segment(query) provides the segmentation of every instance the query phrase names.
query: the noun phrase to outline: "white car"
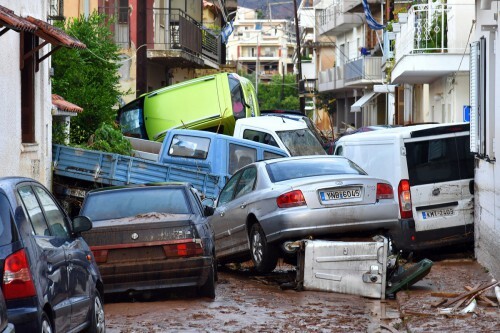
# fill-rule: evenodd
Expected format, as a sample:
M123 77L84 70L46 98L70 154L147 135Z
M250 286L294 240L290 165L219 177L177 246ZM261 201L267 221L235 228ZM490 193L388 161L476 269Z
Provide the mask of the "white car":
M289 242L311 237L316 238L336 237L340 233L389 229L397 226L398 205L394 197L392 186L386 181L368 176L364 171L347 158L332 156L302 156L262 161L253 163L239 170L234 174L220 193L214 214L208 219L215 233L215 244L218 263L243 261L251 257L257 271L263 273L272 271L276 267L278 256L294 256L292 249L284 245Z

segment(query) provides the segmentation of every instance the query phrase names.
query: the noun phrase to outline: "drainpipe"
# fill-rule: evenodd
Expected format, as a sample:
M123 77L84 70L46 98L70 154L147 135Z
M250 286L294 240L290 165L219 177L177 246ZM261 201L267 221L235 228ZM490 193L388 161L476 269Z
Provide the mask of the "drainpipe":
M90 11L90 5L89 1L91 0L85 0L84 3L84 17L87 19L89 17Z

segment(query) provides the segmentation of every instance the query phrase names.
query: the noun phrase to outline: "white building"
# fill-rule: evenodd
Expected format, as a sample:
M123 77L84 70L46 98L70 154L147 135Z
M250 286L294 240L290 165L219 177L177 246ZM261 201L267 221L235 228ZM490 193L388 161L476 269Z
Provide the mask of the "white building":
M273 75L293 73L293 58L295 51L295 39L290 22L284 19L258 19L256 11L252 9L243 7L238 7L234 23L234 31L228 40L227 47L227 56L226 61L232 63L236 63L237 70L247 74L255 75L257 70L257 82L269 81Z
M47 186L51 184L52 136L52 107L50 73L50 51L57 47L85 48L85 45L46 23L49 6L48 1L17 0L2 0L0 11L0 87L3 96L0 108L0 159L2 163L0 170L0 176L25 176L35 178Z
M500 70L499 1L479 0L475 2L476 18L471 47L471 79L470 83L471 103L471 151L477 152L477 160L475 172L475 253L478 261L490 270L496 278L500 279L500 167L496 160L496 153L500 146L500 137L496 135L500 132L500 99L498 95L500 91Z

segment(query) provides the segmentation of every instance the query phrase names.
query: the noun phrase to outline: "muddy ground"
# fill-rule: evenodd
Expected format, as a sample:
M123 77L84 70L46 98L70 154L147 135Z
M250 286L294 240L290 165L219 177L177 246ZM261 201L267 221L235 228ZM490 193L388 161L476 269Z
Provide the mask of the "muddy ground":
M158 332L413 332L500 332L500 308L479 302L474 313L462 315L444 315L431 305L442 299L443 293L464 293L464 287L490 282L493 277L474 260L469 258L441 259L437 258L428 276L407 290L399 291L395 298L382 301L344 294L308 291L282 290L279 285L293 280L295 276L292 266L280 265L273 274L264 277L255 275L247 267L235 269L227 268L220 271L215 300L197 298L190 289L167 293L157 293L149 299L130 299L126 297L106 297L105 302L107 333ZM493 299L494 295L491 291L486 294Z

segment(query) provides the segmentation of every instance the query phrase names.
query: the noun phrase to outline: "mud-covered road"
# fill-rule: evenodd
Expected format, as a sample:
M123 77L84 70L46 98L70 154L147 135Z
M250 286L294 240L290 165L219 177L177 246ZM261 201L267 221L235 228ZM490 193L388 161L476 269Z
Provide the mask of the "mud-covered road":
M397 292L396 299L383 301L343 294L308 291L281 290L280 284L293 280L295 273L287 266L281 266L271 275L265 277L253 275L251 270L245 269L234 270L224 269L220 271L215 300L197 298L191 290L179 290L173 293L151 295L151 299L106 298L105 305L107 328L108 333L125 332L446 332L500 332L500 309L479 302L475 312L464 315L443 315L431 305L439 300L432 292L460 293L465 291L464 287L491 281L491 277L486 270L471 259L455 259L451 260L435 261L429 275L408 290Z

